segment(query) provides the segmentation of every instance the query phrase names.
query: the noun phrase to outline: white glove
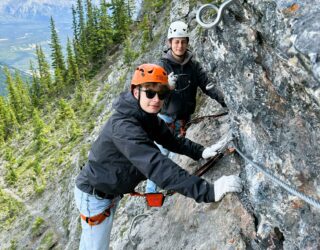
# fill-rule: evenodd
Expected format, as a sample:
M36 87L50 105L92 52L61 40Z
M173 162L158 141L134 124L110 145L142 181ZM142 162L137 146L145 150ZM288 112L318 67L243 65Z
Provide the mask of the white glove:
M214 188L215 198L215 202L220 201L226 193L233 192L241 192L242 190L242 185L241 180L239 177L234 175L229 175L231 176L223 176L214 182Z
M202 153L202 158L205 159L215 156L217 154L217 150L215 146L214 148L215 144L210 147L205 148L203 152Z
M176 85L176 82L178 78L178 75L175 75L174 72L171 72L168 76L168 80L169 86L171 90L175 89Z
M206 159L215 156L217 154L218 150L220 150L226 147L228 143L232 140L232 135L233 134L229 133L221 139L216 143L212 145L209 147L205 148L202 154L202 158Z

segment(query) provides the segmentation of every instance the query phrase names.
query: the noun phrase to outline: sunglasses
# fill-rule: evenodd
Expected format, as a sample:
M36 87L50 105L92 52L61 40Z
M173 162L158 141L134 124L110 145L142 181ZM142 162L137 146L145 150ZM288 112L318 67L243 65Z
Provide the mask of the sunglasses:
M142 91L146 93L146 97L149 99L153 99L157 93L159 99L162 100L164 100L167 96L168 98L168 96L170 92L168 91L159 92L148 89L147 90L139 89Z

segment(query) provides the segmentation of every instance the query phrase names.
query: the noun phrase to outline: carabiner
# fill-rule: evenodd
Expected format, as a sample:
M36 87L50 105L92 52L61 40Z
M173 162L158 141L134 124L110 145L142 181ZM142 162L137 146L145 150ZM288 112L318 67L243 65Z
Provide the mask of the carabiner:
M201 7L197 10L196 16L196 20L200 26L201 25L203 27L208 29L213 27L217 25L221 21L223 12L224 12L225 8L233 2L235 1L233 0L228 0L224 2L223 3L219 8L216 5L212 4L206 4ZM206 23L202 20L201 16L203 11L207 9L212 9L216 11L218 13L214 15L217 16L214 22L210 23Z

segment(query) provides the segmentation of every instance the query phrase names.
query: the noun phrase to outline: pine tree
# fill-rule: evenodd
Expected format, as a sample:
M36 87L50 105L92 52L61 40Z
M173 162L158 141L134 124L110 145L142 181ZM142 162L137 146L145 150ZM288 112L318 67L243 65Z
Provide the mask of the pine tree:
M75 7L74 14L74 20L73 22L74 30L73 49L77 66L78 66L79 76L80 74L81 78L87 78L88 68L88 59L87 40L86 29L84 13L83 9L82 2L81 0L77 0L76 9Z
M51 17L50 21L51 35L51 45L50 43L52 54L51 52L52 61L52 65L54 69L59 69L59 70L65 80L66 70L66 69L63 55L62 50L57 32L56 30L54 21L52 17Z
M70 106L68 102L67 103L64 99L60 99L59 104L59 119L62 121L68 119L73 120L75 119L75 115L74 111L71 106Z
M3 135L3 139L6 140L9 136L13 134L14 132L18 127L18 123L14 113L12 109L5 99L3 98L5 97L0 96L0 110L1 130L4 131L0 133Z
M91 62L90 67L90 74L93 75L95 74L96 67L99 67L99 55L97 49L99 46L98 44L100 43L98 34L97 13L97 9L93 8L91 0L86 0L86 20L87 20L86 24L85 31L87 38L87 49L86 53L88 58L88 61Z
M46 60L45 55L41 47L41 46L36 45L36 51L38 63L39 75L40 76L39 81L41 89L41 95L49 96L52 92L53 94L53 89L51 76L50 71L50 67L47 61Z
M36 70L34 69L32 61L30 63L30 70L32 73L32 80L29 92L30 92L31 101L34 108L35 107L41 107L43 104L43 100L42 95L43 97L42 89L40 85L40 81Z
M49 131L48 127L46 125L41 118L39 114L39 111L35 108L33 111L33 119L32 119L34 135L34 139L36 140L37 146L39 148L48 142L47 135Z
M112 0L111 3L113 26L114 31L113 40L116 42L123 42L129 32L129 26L131 22L128 12L127 3L123 0Z
M54 72L54 90L57 95L61 95L59 94L63 93L63 90L65 86L64 83L65 82L62 74L59 68L56 68Z
M127 0L126 6L127 4L127 11L129 19L132 20L134 11L135 11L135 5L136 1L134 0Z
M86 0L86 25L85 27L88 44L89 48L87 49L92 50L92 48L91 47L94 40L95 27L94 24L94 17L92 4L91 0Z
M124 62L129 65L130 65L132 61L133 61L137 58L138 54L138 53L133 50L132 47L131 41L130 39L126 39L125 41L124 54Z
M17 88L14 81L13 82L12 76L10 72L6 67L4 70L6 77L6 82L8 91L9 103L9 104L12 108L16 118L20 124L23 120L23 112L22 114L23 107L23 103L21 97Z
M73 85L80 81L80 77L77 64L72 50L71 44L69 38L67 41L67 65L68 69L67 80L69 84L73 84Z
M21 117L23 121L27 120L30 117L31 113L32 106L30 96L26 83L24 83L19 73L16 71L15 75L15 79L16 87L21 99Z
M77 0L77 5L78 21L79 19L78 26L78 31L77 35L80 39L81 43L82 41L83 43L82 38L86 37L85 36L84 32L85 30L85 22L83 8L82 4L82 0Z
M1 117L0 115L0 146L4 143L5 139L5 126L4 122Z
M103 58L107 51L111 46L112 44L112 33L113 35L112 25L110 17L108 13L108 7L111 6L105 2L107 1L103 0L102 0L100 6L100 11L98 15L98 37L99 43L96 48L98 52L98 54Z
M77 19L77 13L75 8L73 4L72 7L72 27L73 31L74 39L75 42L79 43L79 29Z
M67 136L71 139L76 139L81 133L81 129L76 118L75 112L74 111L68 102L63 99L62 98L59 102L59 114L58 118L57 123L63 122L64 126L66 126L67 130L66 129Z
M4 113L6 112L4 104L4 101L2 96L0 96L0 145L2 145L5 140L6 136L5 127L5 118Z
M142 32L142 37L141 52L145 52L147 43L151 41L152 41L152 28L151 21L149 19L148 15L144 15L143 20L139 26L139 30L143 31Z
M94 68L93 70L97 69L100 67L101 63L101 58L103 58L104 52L101 50L100 49L102 41L101 40L99 34L99 18L100 12L98 8L96 7L94 7L92 11L93 18L92 37L94 38L91 42L91 59L93 63Z
M88 65L87 56L83 50L81 45L78 43L74 42L73 44L73 48L74 48L76 65L78 66L79 74L81 78L86 78L88 73Z
M76 57L77 62L80 68L83 69L81 66L84 65L86 68L87 64L87 60L86 56L87 48L87 40L86 25L83 7L82 4L82 0L77 0L76 13L77 11L78 20L77 29L77 33L74 38L74 45L75 43L74 49Z

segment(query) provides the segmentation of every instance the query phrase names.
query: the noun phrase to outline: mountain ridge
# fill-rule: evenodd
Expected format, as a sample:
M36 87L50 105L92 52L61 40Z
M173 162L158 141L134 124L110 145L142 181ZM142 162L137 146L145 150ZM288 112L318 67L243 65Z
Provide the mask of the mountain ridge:
M0 3L0 12L1 16L0 20L4 20L8 18L16 18L25 19L29 18L38 19L48 18L54 13L60 13L59 17L64 15L62 14L69 13L71 16L71 8L72 2L59 0L55 1L50 0L42 1L20 1L11 0Z

